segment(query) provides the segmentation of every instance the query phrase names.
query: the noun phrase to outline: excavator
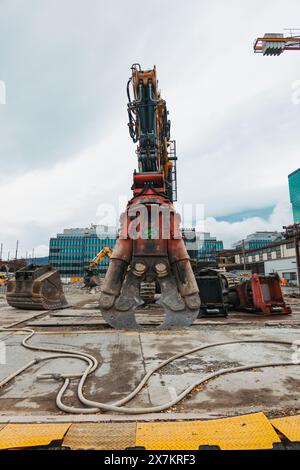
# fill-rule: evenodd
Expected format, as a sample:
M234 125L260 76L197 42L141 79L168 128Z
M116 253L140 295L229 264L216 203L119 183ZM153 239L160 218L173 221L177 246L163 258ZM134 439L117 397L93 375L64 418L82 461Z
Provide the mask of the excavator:
M159 90L155 67L149 70L142 70L140 64L132 64L131 75L127 84L129 131L130 136L137 147L138 170L134 170L132 190L133 195L120 219L120 227L119 236L112 254L100 295L99 304L104 320L113 327L120 329L140 329L135 316L136 309L144 303L140 294L141 282L158 283L161 294L158 301L165 313L163 323L158 327L164 329L186 327L191 325L198 315L200 307L199 291L180 229L180 216L175 211L173 203L176 199L176 143L170 139L170 122L166 105Z
M103 247L99 252L85 269L84 282L84 287L90 289L99 285L99 277L98 273L97 268L100 262L106 257L110 258L112 254L112 249L108 247Z
M158 301L166 315L160 328L185 327L191 325L198 315L200 307L199 291L180 229L180 216L175 211L173 204L177 196L176 173L176 144L170 138L170 122L165 100L162 99L158 86L155 67L149 70L142 70L140 64L133 64L127 86L129 129L130 136L137 146L138 170L134 171L132 188L133 195L120 219L120 227L118 239L110 258L110 262L101 291L99 303L103 318L114 328L140 329L135 317L136 308L144 304L143 296L153 297L157 286L160 293ZM7 302L14 307L28 309L57 309L67 306L60 279L59 272L49 265L45 266L29 265L16 272L15 281L9 281L7 288Z
M233 307L262 312L266 314L275 313L290 313L290 309L285 309L280 293L276 286L276 279L260 276L252 279L250 283L229 289L221 274L211 269L194 273L180 227L180 216L175 210L173 204L177 196L176 171L176 142L170 139L170 122L166 105L159 90L155 67L149 70L142 70L140 64L132 64L131 75L127 85L129 129L130 136L137 147L138 170L134 170L132 190L133 195L120 219L119 235L114 250L106 247L94 258L86 269L85 284L91 287L95 280L95 270L104 255L111 257L100 295L99 304L104 319L113 327L120 329L140 329L135 316L136 309L145 303L155 301L156 291L160 293L157 303L164 309L165 316L160 329L189 327L199 314L204 315L220 314L226 316L230 302L228 297L234 298ZM63 308L68 306L62 287L59 272L50 265L41 266L31 265L23 267L15 273L15 280L7 280L7 301L13 308L47 310Z
M3 285L5 285L8 279L7 274L3 273L0 273L0 286Z

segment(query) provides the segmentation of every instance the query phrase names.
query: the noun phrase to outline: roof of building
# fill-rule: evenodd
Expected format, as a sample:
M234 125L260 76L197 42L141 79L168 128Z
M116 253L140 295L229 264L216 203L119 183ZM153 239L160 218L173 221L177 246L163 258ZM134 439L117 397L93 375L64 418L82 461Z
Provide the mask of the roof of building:
M293 175L299 172L300 172L300 168L297 169L288 175L289 178Z

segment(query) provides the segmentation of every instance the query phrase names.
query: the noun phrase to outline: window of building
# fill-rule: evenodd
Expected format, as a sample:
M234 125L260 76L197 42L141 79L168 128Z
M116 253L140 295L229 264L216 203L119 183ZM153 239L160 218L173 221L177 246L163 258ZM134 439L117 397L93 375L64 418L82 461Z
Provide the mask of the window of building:
M283 277L287 280L293 281L297 281L297 277L296 272L284 272L282 273L282 277Z

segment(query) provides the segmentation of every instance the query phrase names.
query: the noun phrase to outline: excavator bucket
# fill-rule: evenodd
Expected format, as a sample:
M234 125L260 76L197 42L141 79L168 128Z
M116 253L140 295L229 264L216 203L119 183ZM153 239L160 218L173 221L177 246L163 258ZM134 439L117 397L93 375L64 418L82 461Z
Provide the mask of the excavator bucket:
M91 289L100 285L100 282L99 275L88 269L86 269L84 277L84 287L90 289Z
M204 268L206 269L201 269L195 273L195 276L199 290L201 301L200 316L227 316L229 307L228 294L228 281L224 275L216 270L211 268Z
M15 273L15 280L12 281L8 281L6 298L9 305L13 307L21 309L44 310L48 310L64 308L68 306L63 290L60 277L59 272L50 265L39 266L32 264L21 269Z

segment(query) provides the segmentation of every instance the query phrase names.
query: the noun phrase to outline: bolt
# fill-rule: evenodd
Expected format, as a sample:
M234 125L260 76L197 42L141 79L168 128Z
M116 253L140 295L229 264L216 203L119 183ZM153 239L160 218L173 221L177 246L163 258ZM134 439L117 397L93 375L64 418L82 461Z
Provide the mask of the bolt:
M136 263L134 267L137 272L144 272L146 268L146 266L142 263Z
M163 276L167 275L168 271L167 267L165 263L158 263L155 265L155 269L158 275L159 276Z
M145 273L146 269L146 266L142 263L138 263L140 262L136 263L135 263L134 267L133 272L136 276L141 276Z

